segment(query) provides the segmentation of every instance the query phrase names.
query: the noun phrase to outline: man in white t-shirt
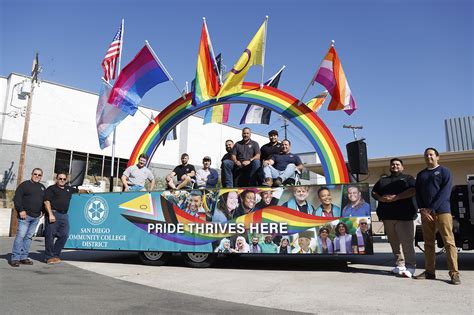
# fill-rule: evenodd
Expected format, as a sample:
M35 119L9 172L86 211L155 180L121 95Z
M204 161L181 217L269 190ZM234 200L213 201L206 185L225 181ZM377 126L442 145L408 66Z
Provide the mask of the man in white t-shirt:
M211 163L211 159L208 155L203 158L203 168L199 169L196 173L196 183L198 188L212 188L216 187L218 180L218 172L214 169L210 168Z
M150 180L149 191L153 190L155 185L155 181L153 173L145 166L148 160L148 156L143 153L139 157L138 164L128 167L124 172L121 178L124 187L124 191L140 191L145 190L145 184L146 180Z

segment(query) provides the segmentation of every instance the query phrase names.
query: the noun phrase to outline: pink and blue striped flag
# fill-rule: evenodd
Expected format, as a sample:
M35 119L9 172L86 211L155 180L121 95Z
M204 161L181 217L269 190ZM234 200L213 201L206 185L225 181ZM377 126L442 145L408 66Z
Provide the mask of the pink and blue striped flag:
M137 110L140 102L145 93L158 84L170 80L168 73L147 42L145 45L135 57L121 72L112 89L108 102L114 106L133 116Z
M127 113L111 105L107 102L111 90L111 86L105 83L103 83L100 91L96 113L96 123L100 148L103 149L107 147L111 144L109 137L119 123L129 115Z

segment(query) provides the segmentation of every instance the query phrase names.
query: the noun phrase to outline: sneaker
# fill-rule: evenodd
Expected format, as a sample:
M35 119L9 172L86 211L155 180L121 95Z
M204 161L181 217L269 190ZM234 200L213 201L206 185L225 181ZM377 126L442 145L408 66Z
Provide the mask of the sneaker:
M459 285L461 284L461 280L460 279L459 274L453 274L455 275L451 276L451 280L450 283L454 285Z
M20 262L17 260L12 260L10 263L11 266L14 267L18 267L20 266Z
M426 271L425 271L417 276L412 277L419 280L432 280L436 279L436 275L433 273Z
M412 278L413 274L412 272L407 269L408 270L400 271L399 275L405 278Z
M32 260L27 258L27 259L20 260L19 262L20 264L29 265L33 265L33 261Z
M396 275L400 275L402 271L405 271L406 269L406 267L404 266L397 266L391 270L391 273Z

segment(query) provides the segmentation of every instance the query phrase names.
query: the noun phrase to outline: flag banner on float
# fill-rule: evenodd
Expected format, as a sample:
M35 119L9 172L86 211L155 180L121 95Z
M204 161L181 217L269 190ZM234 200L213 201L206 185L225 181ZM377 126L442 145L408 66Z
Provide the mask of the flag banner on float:
M338 110L344 110L349 116L358 108L352 94L347 80L341 64L336 51L334 47L331 47L322 62L318 71L315 76L314 81L319 83L325 87L331 95L331 101L328 107L329 111Z
M240 121L240 124L270 124L271 114L271 110L266 108L255 105L249 104L246 109ZM266 82L264 84L278 89L279 82L281 77L281 74L284 68L282 68L273 76Z
M223 124L228 122L229 115L230 111L230 104L223 104L221 105L217 105L206 109L204 116L203 123L203 124L214 123L218 123Z
M109 104L107 101L109 97L111 86L105 83L102 83L101 90L99 96L97 108L96 113L96 123L99 142L100 148L103 149L109 146L111 142L109 138L111 133L112 133L118 124L129 115L118 108L117 108Z
M333 199L329 212L323 210L318 197L318 191L322 186L313 185L272 188L240 188L111 193L93 194L74 194L70 204L70 232L66 247L72 249L88 249L111 250L217 253L300 254L373 254L373 242L371 234L371 214L368 183L354 185L332 185L326 186ZM354 206L348 198L348 187L357 187L364 199L358 200ZM306 207L300 209L295 198L296 194L305 196Z
M256 65L264 65L264 56L265 48L266 30L267 20L265 20L237 62L233 67L229 73L217 96L218 97L238 92L240 89L246 74L251 66Z
M177 140L177 130L175 126L166 136L163 140L163 146L165 146L166 141L170 141Z
M133 116L137 110L140 102L145 93L158 84L165 82L170 80L169 76L161 63L152 50L150 46L146 43L145 45L129 64L123 69L114 85L111 93L108 102L114 106Z
M123 22L122 22L110 45L102 63L102 67L104 72L103 78L108 82L116 78L116 72L120 55L122 43L123 26Z
M195 105L212 98L216 96L219 90L218 69L212 45L205 20L203 22L200 43L198 55L195 80L194 79L193 100L193 105Z
M317 113L324 103L329 93L327 92L329 91L324 91L324 92L314 97L306 103L306 106L310 108L313 111Z

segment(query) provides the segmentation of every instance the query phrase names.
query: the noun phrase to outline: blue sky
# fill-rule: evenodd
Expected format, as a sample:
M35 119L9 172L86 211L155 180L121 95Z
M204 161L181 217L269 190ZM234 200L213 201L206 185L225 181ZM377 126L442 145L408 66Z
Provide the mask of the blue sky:
M474 114L473 79L473 32L474 4L469 0L400 1L378 0L354 1L205 1L44 1L0 0L0 75L5 76L12 72L29 74L35 50L39 51L43 71L40 78L94 92L99 92L102 70L100 64L122 18L126 19L122 67L128 63L147 39L180 87L194 78L202 17L206 17L215 52L221 52L229 70L239 57L267 15L269 16L265 71L265 79L274 74L282 65L286 65L279 88L300 98L327 51L331 39L335 39L338 53L359 109L351 117L342 112L327 112L326 107L318 113L332 132L345 155L345 143L353 140L352 131L342 128L343 124L363 125L364 129L357 134L367 140L369 157L376 157L421 154L426 147L433 146L442 151L446 150L444 119ZM143 99L143 105L162 109L179 96L172 83L164 83L151 90ZM310 144L295 127L290 126L289 135L295 152L312 151ZM272 129L281 129L282 122L273 114L270 126L251 125L252 129L262 133ZM252 67L245 81L260 82L261 67ZM244 108L240 104L231 108L231 120L237 125ZM309 91L304 102L325 89L316 83Z

